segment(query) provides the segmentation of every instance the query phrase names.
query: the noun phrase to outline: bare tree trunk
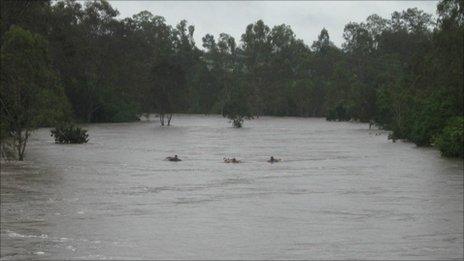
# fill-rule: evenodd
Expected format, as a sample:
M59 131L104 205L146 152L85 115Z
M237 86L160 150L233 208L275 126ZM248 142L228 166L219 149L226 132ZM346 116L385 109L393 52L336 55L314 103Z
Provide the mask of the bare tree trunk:
M25 137L24 137L22 146L21 151L21 160L23 160L25 154L25 150L26 146L29 136L30 135L29 130L26 129L25 133Z
M172 118L172 114L173 113L169 114L168 118L168 122L167 125L170 126L170 123Z
M6 154L4 150L4 142L0 142L0 160L3 159L7 159Z
M23 159L23 155L21 154L22 140L22 130L18 130L20 131L16 131L14 139L16 139L14 143L15 143L15 149L17 154L18 160L22 161Z
M23 132L24 131L20 130L14 135L17 137L13 137L15 146L14 145L17 155L19 161L23 161L24 160L25 150L27 142L29 135L30 135L29 130L25 130L25 134L23 138Z
M165 117L164 113L160 113L159 115L161 126L164 126L164 115Z

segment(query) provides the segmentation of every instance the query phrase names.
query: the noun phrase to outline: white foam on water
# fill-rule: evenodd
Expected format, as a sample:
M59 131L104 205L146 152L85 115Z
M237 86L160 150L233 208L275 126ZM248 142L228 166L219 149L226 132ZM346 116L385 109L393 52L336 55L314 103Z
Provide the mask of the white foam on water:
M48 238L48 235L44 234L38 235L25 235L18 233L17 233L13 231L7 230L7 235L12 238L39 238L44 239Z

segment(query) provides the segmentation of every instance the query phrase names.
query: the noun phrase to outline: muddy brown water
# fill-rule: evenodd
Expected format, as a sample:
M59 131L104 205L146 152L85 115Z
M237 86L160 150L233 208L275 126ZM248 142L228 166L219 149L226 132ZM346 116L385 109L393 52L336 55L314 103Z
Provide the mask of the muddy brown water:
M442 158L435 149L419 148L410 143L388 141L386 131L369 130L367 124L340 122L328 122L323 119L263 117L245 123L244 129L235 129L220 116L175 115L172 127L160 127L155 119L133 123L86 125L90 135L89 143L81 145L59 145L54 143L47 128L35 132L29 144L25 162L1 163L1 259L16 259L315 259L432 259L463 258L463 161ZM225 164L222 157L233 157L245 161L240 164ZM183 162L162 161L165 157L177 153ZM284 160L271 165L265 161L271 156Z

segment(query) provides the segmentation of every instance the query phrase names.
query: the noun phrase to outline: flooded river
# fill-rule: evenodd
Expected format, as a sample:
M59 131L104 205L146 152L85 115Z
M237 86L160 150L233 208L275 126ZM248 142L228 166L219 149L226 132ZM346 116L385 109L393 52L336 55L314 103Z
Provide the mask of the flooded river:
M463 161L441 158L437 150L418 148L410 143L388 141L386 132L368 129L367 124L330 122L320 119L263 117L246 123L244 129L234 129L223 117L175 115L172 127L160 127L156 120L133 123L87 125L91 141L82 145L59 145L54 143L47 128L38 130L32 136L24 163L3 163L1 167L1 259L318 259L442 259L463 257ZM245 162L241 164L225 164L222 157L235 157ZM162 161L165 157L177 153L183 162ZM270 164L265 161L271 156L282 158L282 162Z

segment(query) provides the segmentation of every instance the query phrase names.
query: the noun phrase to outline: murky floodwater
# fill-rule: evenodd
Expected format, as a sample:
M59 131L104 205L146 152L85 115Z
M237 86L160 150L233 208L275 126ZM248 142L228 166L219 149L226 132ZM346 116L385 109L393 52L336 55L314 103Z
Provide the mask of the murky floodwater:
M370 129L364 124L328 122L322 119L286 118L263 117L246 123L243 129L231 129L229 122L218 116L175 116L171 127L159 127L157 121L119 124L97 124L88 126L91 141L83 145L55 145L47 129L38 130L30 141L26 163L1 164L1 258L6 259L24 258L65 259L336 259L342 258L381 259L438 259L463 257L463 161L442 159L436 150L415 148L414 144L388 141L386 133ZM244 164L223 164L222 157L235 157L244 160ZM171 154L179 154L183 162L167 162L162 159ZM284 161L271 165L265 161L272 155Z

